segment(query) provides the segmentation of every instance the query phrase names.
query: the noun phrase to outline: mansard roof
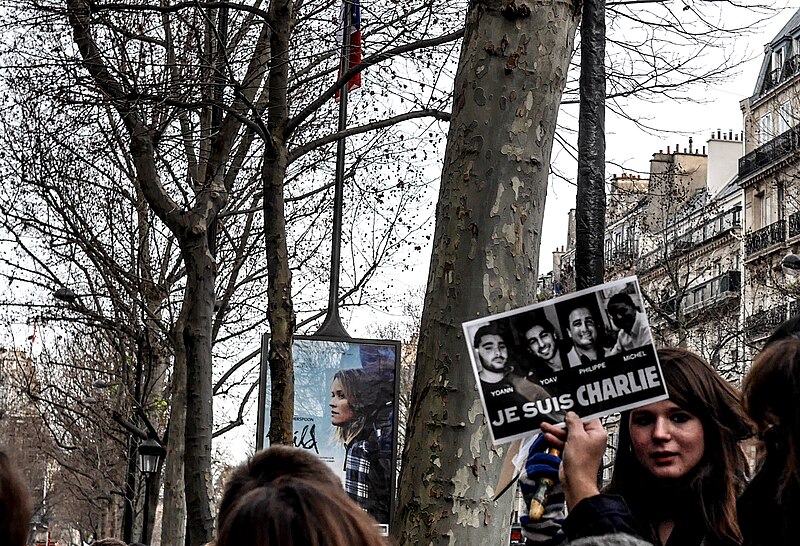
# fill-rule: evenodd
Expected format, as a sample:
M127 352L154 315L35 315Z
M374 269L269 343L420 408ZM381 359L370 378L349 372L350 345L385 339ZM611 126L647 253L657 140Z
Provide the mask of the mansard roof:
M794 74L800 67L797 62L791 60L793 56L800 55L800 51L794 51L793 38L800 38L800 8L765 47L763 60L758 75L753 95L748 99L751 104L766 94L781 81ZM772 52L784 45L789 45L785 52L784 67L772 67ZM784 69L779 77L780 81L774 81L776 69Z

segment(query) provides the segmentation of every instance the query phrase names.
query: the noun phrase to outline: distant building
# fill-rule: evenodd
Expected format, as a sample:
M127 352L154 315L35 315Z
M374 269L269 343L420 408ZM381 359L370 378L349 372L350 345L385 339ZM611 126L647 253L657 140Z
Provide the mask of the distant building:
M741 266L741 235L743 194L737 182L738 160L744 151L741 133L716 131L707 141L706 146L696 149L691 138L687 147L662 150L653 154L647 176L624 174L612 177L608 200L604 254L607 281L631 275L638 275L655 339L658 344L685 346L703 355L731 379L738 380L743 370L744 343L740 310ZM575 243L568 243L567 251L554 253L558 280L568 290L574 290Z

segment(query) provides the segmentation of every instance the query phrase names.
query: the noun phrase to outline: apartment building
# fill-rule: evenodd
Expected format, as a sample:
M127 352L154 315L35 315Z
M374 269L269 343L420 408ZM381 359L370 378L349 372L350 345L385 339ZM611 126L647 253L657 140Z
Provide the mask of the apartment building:
M800 174L800 127L797 122L800 112L800 11L798 11L773 39L765 47L764 56L753 94L740 102L743 115L745 140L745 154L739 161L739 180L744 193L744 302L745 330L748 344L754 351L777 324L800 311L797 288L785 278L780 264L786 256L800 251L800 190L797 179Z

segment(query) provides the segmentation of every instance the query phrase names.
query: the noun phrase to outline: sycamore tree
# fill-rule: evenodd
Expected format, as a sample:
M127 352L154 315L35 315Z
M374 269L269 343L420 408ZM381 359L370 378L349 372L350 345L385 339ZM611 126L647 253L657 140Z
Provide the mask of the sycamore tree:
M566 131L557 136L556 115L560 105L576 101L578 74L569 70L571 60L579 67L581 59L572 55L581 2L471 1L454 90L451 122L436 213L434 244L423 313L401 479L397 535L401 543L447 544L501 543L508 540L509 499L492 500L505 446L491 447L468 356L469 340L464 340L460 325L465 321L535 302L540 237L553 139L570 152L575 149L566 133L573 124L561 121ZM691 96L690 83L707 84L724 75L736 61L726 54L712 66L702 64L705 55L736 35L736 25L724 27L714 2L693 2L677 8L669 2L609 2L606 64L608 108L623 114L633 98L655 102ZM647 120L635 120L646 128Z

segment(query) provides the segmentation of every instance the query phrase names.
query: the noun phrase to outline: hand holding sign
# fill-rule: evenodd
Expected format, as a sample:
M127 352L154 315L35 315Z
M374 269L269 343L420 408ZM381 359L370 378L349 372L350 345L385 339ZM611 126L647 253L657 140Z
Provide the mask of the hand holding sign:
M568 412L566 418L567 434L563 452L563 461L561 476L568 509L572 509L576 504L585 498L599 494L599 490L597 486L597 477L606 447L607 434L600 420L597 419L583 423L575 412Z

